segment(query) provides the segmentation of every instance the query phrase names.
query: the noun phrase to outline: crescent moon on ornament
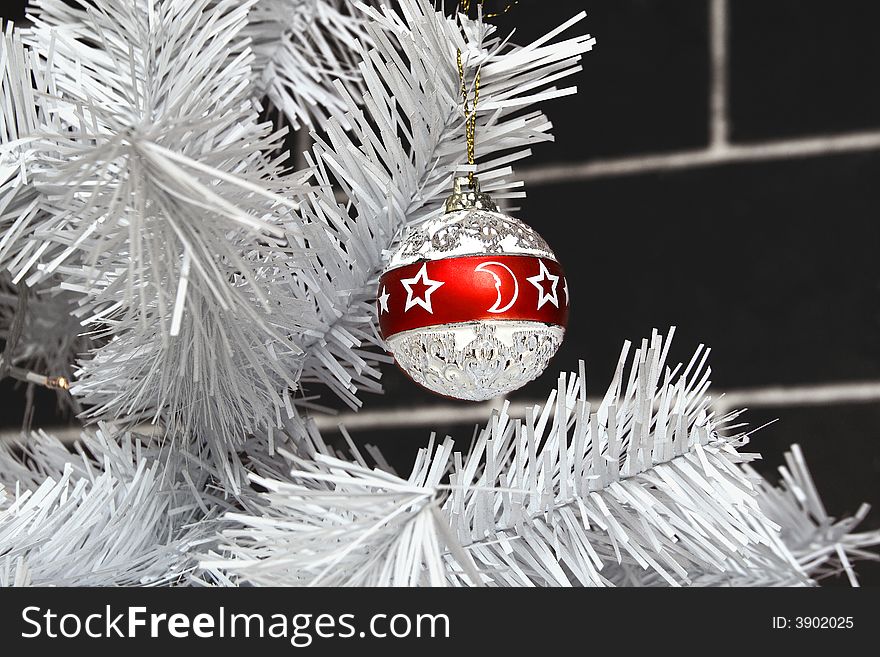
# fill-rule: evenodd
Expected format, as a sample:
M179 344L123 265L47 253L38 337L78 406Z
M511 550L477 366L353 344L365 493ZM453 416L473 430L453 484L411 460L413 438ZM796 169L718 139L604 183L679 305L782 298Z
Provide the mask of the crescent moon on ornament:
M492 261L482 263L475 268L475 271L485 272L493 276L497 293L497 299L493 306L487 310L487 312L496 313L502 313L508 311L518 299L518 282L516 277L512 270L504 264L499 262ZM503 296L502 289L503 282L500 275L487 267L496 266L501 268L509 274L513 282L513 294L510 300L502 307Z

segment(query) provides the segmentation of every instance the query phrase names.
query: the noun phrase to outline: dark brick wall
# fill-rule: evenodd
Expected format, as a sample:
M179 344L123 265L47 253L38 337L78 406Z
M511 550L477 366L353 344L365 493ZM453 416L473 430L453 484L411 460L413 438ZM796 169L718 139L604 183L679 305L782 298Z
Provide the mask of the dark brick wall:
M731 101L734 139L753 140L818 133L876 128L880 122L880 90L876 83L880 65L880 41L876 37L876 27L880 14L880 4L855 0L822 1L818 0L732 0L730 21L732 38Z

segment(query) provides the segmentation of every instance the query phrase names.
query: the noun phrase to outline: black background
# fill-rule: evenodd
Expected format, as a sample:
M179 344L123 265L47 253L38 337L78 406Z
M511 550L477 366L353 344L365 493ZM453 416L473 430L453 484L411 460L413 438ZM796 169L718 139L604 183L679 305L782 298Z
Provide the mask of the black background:
M518 214L547 238L568 272L573 308L566 342L547 374L512 398L540 399L554 386L558 370L576 368L579 357L587 362L591 393L598 394L610 380L623 339L640 340L656 328L678 327L672 359L685 360L700 342L712 347L713 384L719 389L880 379L880 223L880 151L797 159L786 159L532 187ZM575 29L589 31L599 41L576 80L580 94L545 104L559 141L537 147L529 166L695 149L707 145L709 118L709 0L592 0L588 2L537 2L522 0L496 23L517 28L516 42L526 43L585 8L589 17ZM880 128L880 41L876 37L880 5L850 0L734 0L729 3L729 101L732 140L739 144ZM754 435L751 447L766 457L760 469L771 477L791 442L800 442L831 514L852 513L863 500L880 506L880 403L752 410L745 417L755 427L777 417L779 421ZM429 430L362 431L357 440L379 445L392 462L405 471ZM365 396L365 408L448 403L420 390L391 367L386 368L385 397ZM4 382L3 425L21 424L22 396ZM58 425L52 395L38 395L37 425ZM474 427L450 425L435 428L465 443ZM880 566L861 564L863 584L880 584ZM880 528L880 513L873 511L863 527ZM21 15L14 3L1 10L6 17Z

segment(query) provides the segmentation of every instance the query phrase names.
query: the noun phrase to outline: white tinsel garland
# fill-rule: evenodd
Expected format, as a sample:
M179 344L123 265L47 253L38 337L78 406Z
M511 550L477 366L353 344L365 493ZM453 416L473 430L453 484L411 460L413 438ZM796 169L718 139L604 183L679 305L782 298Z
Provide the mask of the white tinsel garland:
M169 0L161 3L114 3L90 11L47 0L35 6L34 26L25 32L24 46L11 37L4 48L8 62L30 61L33 81L23 82L22 105L35 98L35 110L13 112L31 118L17 142L3 146L7 158L16 153L27 175L27 187L12 190L34 196L40 212L28 217L28 239L8 265L17 281L32 285L53 275L63 276L61 287L81 295L77 318L110 341L82 366L74 392L91 408L90 416L133 423L146 419L158 420L186 445L198 431L211 433L214 444L233 446L247 433L291 411L286 391L295 386L302 359L293 334L308 325L308 307L294 274L303 249L285 235L297 190L304 189L305 175L283 173L280 156L272 154L283 134L258 121L259 106L247 97L252 55L239 35L246 24L248 3ZM11 230L24 223L18 215Z
M880 543L880 531L852 533L867 509L837 522L824 512L797 447L791 455L782 487L774 488L745 465L755 455L736 453L745 436L718 434L737 414L715 419L709 409L707 369L699 351L687 368L663 366L669 344L656 335L637 350L628 376L622 366L628 349L602 403L594 410L586 402L583 373L563 378L544 404L516 420L496 413L466 454L453 451L451 439L423 448L407 480L389 472L376 449L368 450L380 467L371 467L353 444L342 453L327 446L312 424L288 427L298 439L291 451L272 455L263 440L249 440L243 447L257 490L246 490L231 504L213 492L214 466L172 448L158 449L148 440L102 427L96 436L85 434L76 459L56 440L39 432L0 451L0 484L8 488L0 508L0 578L6 583L130 584L187 583L201 585L257 584L650 585L797 585L842 569L855 581L851 563L858 558L876 558L867 549Z
M358 67L360 60L355 51L357 43L369 43L365 20L348 0L258 0L248 13L248 24L243 33L251 39L251 46L255 54L253 90L258 96L265 95L273 107L282 112L293 128L297 129L304 125L310 128L322 126L329 116L335 115L344 121L342 113L346 107L333 84L341 83L348 97L359 98L361 93L361 78Z
M84 435L75 455L51 436L35 432L19 443L0 443L0 585L132 585L185 583L195 566L194 555L211 536L206 522L222 508L205 490L204 475L180 462L181 456L151 447L130 434L118 435L104 426L94 435Z
M292 469L288 476L253 474L252 481L265 491L255 513L228 513L220 550L205 558L202 564L254 584L559 586L564 585L806 585L826 559L839 558L846 568L850 558L866 556L865 546L880 544L880 531L850 534L864 512L833 526L828 516L810 520L811 507L791 500L810 481L804 468L782 489L774 489L745 465L757 455L737 452L746 435L723 436L723 429L737 414L715 419L710 406L707 353L699 349L687 367L666 367L669 343L656 334L637 349L629 372L624 371L627 347L605 397L595 410L587 403L584 374L563 376L545 404L514 421L504 408L494 416L465 454L454 451L451 438L421 450L408 480L369 466L355 449L352 462L327 449L313 430L311 436L314 453L284 454Z

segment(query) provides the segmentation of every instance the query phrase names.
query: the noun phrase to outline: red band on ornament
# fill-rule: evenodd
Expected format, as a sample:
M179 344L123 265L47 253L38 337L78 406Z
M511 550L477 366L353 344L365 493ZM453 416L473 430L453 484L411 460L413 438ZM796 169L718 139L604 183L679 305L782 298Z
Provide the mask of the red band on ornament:
M536 321L565 327L568 315L568 287L563 271L557 262L544 258L516 255L479 255L420 262L386 271L380 278L377 303L381 332L386 338L403 331L438 325L484 320L507 320Z

